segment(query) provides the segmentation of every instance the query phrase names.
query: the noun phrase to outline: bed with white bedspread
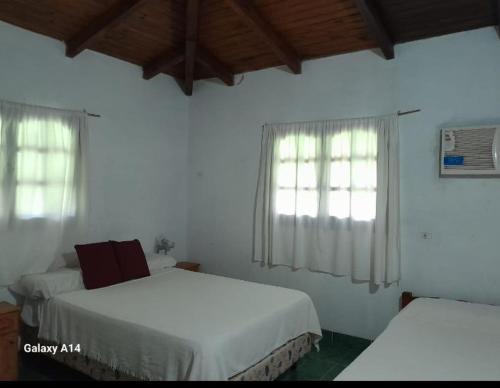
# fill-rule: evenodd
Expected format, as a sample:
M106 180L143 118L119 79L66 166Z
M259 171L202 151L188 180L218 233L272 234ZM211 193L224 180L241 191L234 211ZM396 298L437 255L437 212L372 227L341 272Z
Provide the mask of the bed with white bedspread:
M311 333L316 343L322 336L317 314L311 299L304 293L299 291L206 274L171 268L148 277L93 290L81 290L60 294L41 304L39 310L39 329L38 336L42 339L60 344L79 344L83 355L139 379L150 380L226 380L257 363L279 347L304 334Z
M417 298L405 307L390 323L387 328L363 353L334 380L500 380L500 307L442 299Z

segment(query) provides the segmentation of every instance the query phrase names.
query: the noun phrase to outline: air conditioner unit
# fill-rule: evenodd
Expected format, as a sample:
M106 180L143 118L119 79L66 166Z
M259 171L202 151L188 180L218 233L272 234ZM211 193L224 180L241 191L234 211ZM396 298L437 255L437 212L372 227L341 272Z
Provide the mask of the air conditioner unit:
M444 177L449 176L488 177L500 177L500 166L499 162L500 144L500 125L484 126L461 128L447 128L441 130L441 136L440 175Z

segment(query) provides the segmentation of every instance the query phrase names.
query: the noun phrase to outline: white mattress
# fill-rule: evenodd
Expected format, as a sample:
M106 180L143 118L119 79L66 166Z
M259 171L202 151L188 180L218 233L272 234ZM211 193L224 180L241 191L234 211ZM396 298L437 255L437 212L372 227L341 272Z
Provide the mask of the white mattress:
M440 299L418 298L401 311L390 323L387 328L362 354L339 375L335 380L500 380L500 307Z
M308 332L316 335L319 341L321 331L317 314L311 299L304 292L178 269L170 269L148 277L94 290L82 290L59 295L45 303L41 312L39 334L41 338L67 344L81 344L81 353L141 379L160 380L225 380L255 364L277 348L294 338Z

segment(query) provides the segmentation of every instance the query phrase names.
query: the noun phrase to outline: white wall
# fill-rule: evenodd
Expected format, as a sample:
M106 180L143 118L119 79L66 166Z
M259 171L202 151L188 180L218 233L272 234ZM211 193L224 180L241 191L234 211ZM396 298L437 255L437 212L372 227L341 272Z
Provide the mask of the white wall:
M459 125L500 123L500 41L494 28L488 28L402 45L397 49L398 67L398 98L400 107L422 107L423 113L401 119L401 184L403 247L403 286L422 295L435 295L459 299L500 304L500 179L440 179L438 175L439 128L450 125ZM424 240L418 237L421 231L432 232L432 240Z
M15 101L54 107L82 109L101 114L102 118L89 118L90 198L89 241L139 238L145 250L152 251L155 236L163 232L177 244L173 254L184 258L186 251L187 212L187 194L188 100L170 77L160 76L150 81L142 80L141 68L103 55L86 51L74 59L66 58L63 43L0 22L0 98ZM1 265L15 258L6 258L0 249Z
M278 69L270 69L247 74L241 85L229 89L210 81L197 83L190 105L190 146L189 257L201 262L205 271L300 289L312 296L324 328L371 339L380 333L398 309L400 290L408 289L424 295L437 295L500 303L500 266L498 221L500 217L500 180L463 180L438 178L439 127L446 124L458 124L500 122L500 43L493 27L397 46L396 60L387 61L370 51L305 62L302 75L295 76ZM252 214L259 155L261 125L266 122L352 117L382 114L413 108L423 108L423 113L401 117L402 280L399 285L376 290L365 284L353 284L349 279L283 268L267 269L251 262ZM421 240L422 231L432 232L433 240Z

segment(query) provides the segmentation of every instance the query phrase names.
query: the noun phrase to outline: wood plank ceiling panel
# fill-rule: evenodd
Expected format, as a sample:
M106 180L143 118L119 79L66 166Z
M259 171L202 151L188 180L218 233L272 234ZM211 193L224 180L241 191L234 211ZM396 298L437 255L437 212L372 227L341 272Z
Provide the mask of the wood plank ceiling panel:
M0 0L0 19L4 21L31 31L51 37L60 40L65 40L72 36L97 16L120 0L80 0L71 2L63 0Z
M269 23L304 60L377 47L376 44L370 36L358 10L352 0L315 0L311 1L295 0L287 0L285 8L283 0L259 0L254 2L262 15ZM223 61L231 65L235 73L250 71L270 67L278 66L283 64L264 41L253 31L228 7L220 0L205 0L203 12L201 17L200 36L204 44Z
M184 42L184 0L148 0L139 10L128 16L125 21L115 26L89 45L89 49L138 65L144 65L163 51L176 47ZM86 26L98 16L121 0L0 0L0 19L23 28L63 41L69 38ZM184 74L177 69L167 72L172 75Z
M99 39L107 32L124 21L129 16L135 12L149 0L122 0L115 5L93 19L83 28L74 35L65 40L66 46L66 56L73 58L77 56L91 45L91 43Z
M185 39L185 11L184 0L148 0L140 9L128 17L126 21L115 27L105 34L102 38L91 44L90 49L139 65L149 63L164 52L174 52L183 46ZM182 75L183 71L174 71L170 69L168 74Z
M314 0L313 2L297 0L287 0L285 8L282 1L276 0L259 0L255 1L262 13L276 29L282 35L286 37L288 43L305 59L317 58L341 53L361 50L376 47L376 43L372 39L362 18L353 0Z
M236 73L261 69L267 67L277 66L281 64L279 60L265 42L246 25L237 14L228 7L223 0L204 0L200 12L199 37L200 43L222 62L226 64Z
M303 60L378 47L353 0L252 0L262 18L297 54ZM184 53L186 1L182 0L148 0L89 44L89 49L142 66L167 53ZM378 8L381 19L392 40L398 43L498 24L498 0L370 0ZM202 0L199 21L199 42L227 71L238 73L283 65L276 54L259 34L254 30L223 0ZM116 5L121 0L0 0L0 20L63 41L67 40L107 10ZM214 77L209 67L198 61L195 66L195 79ZM179 78L184 78L184 63L179 63L165 72Z
M379 7L387 23L387 27L396 42L400 43L437 36L494 25L496 21L496 0L413 0L409 1L395 0L378 0Z

